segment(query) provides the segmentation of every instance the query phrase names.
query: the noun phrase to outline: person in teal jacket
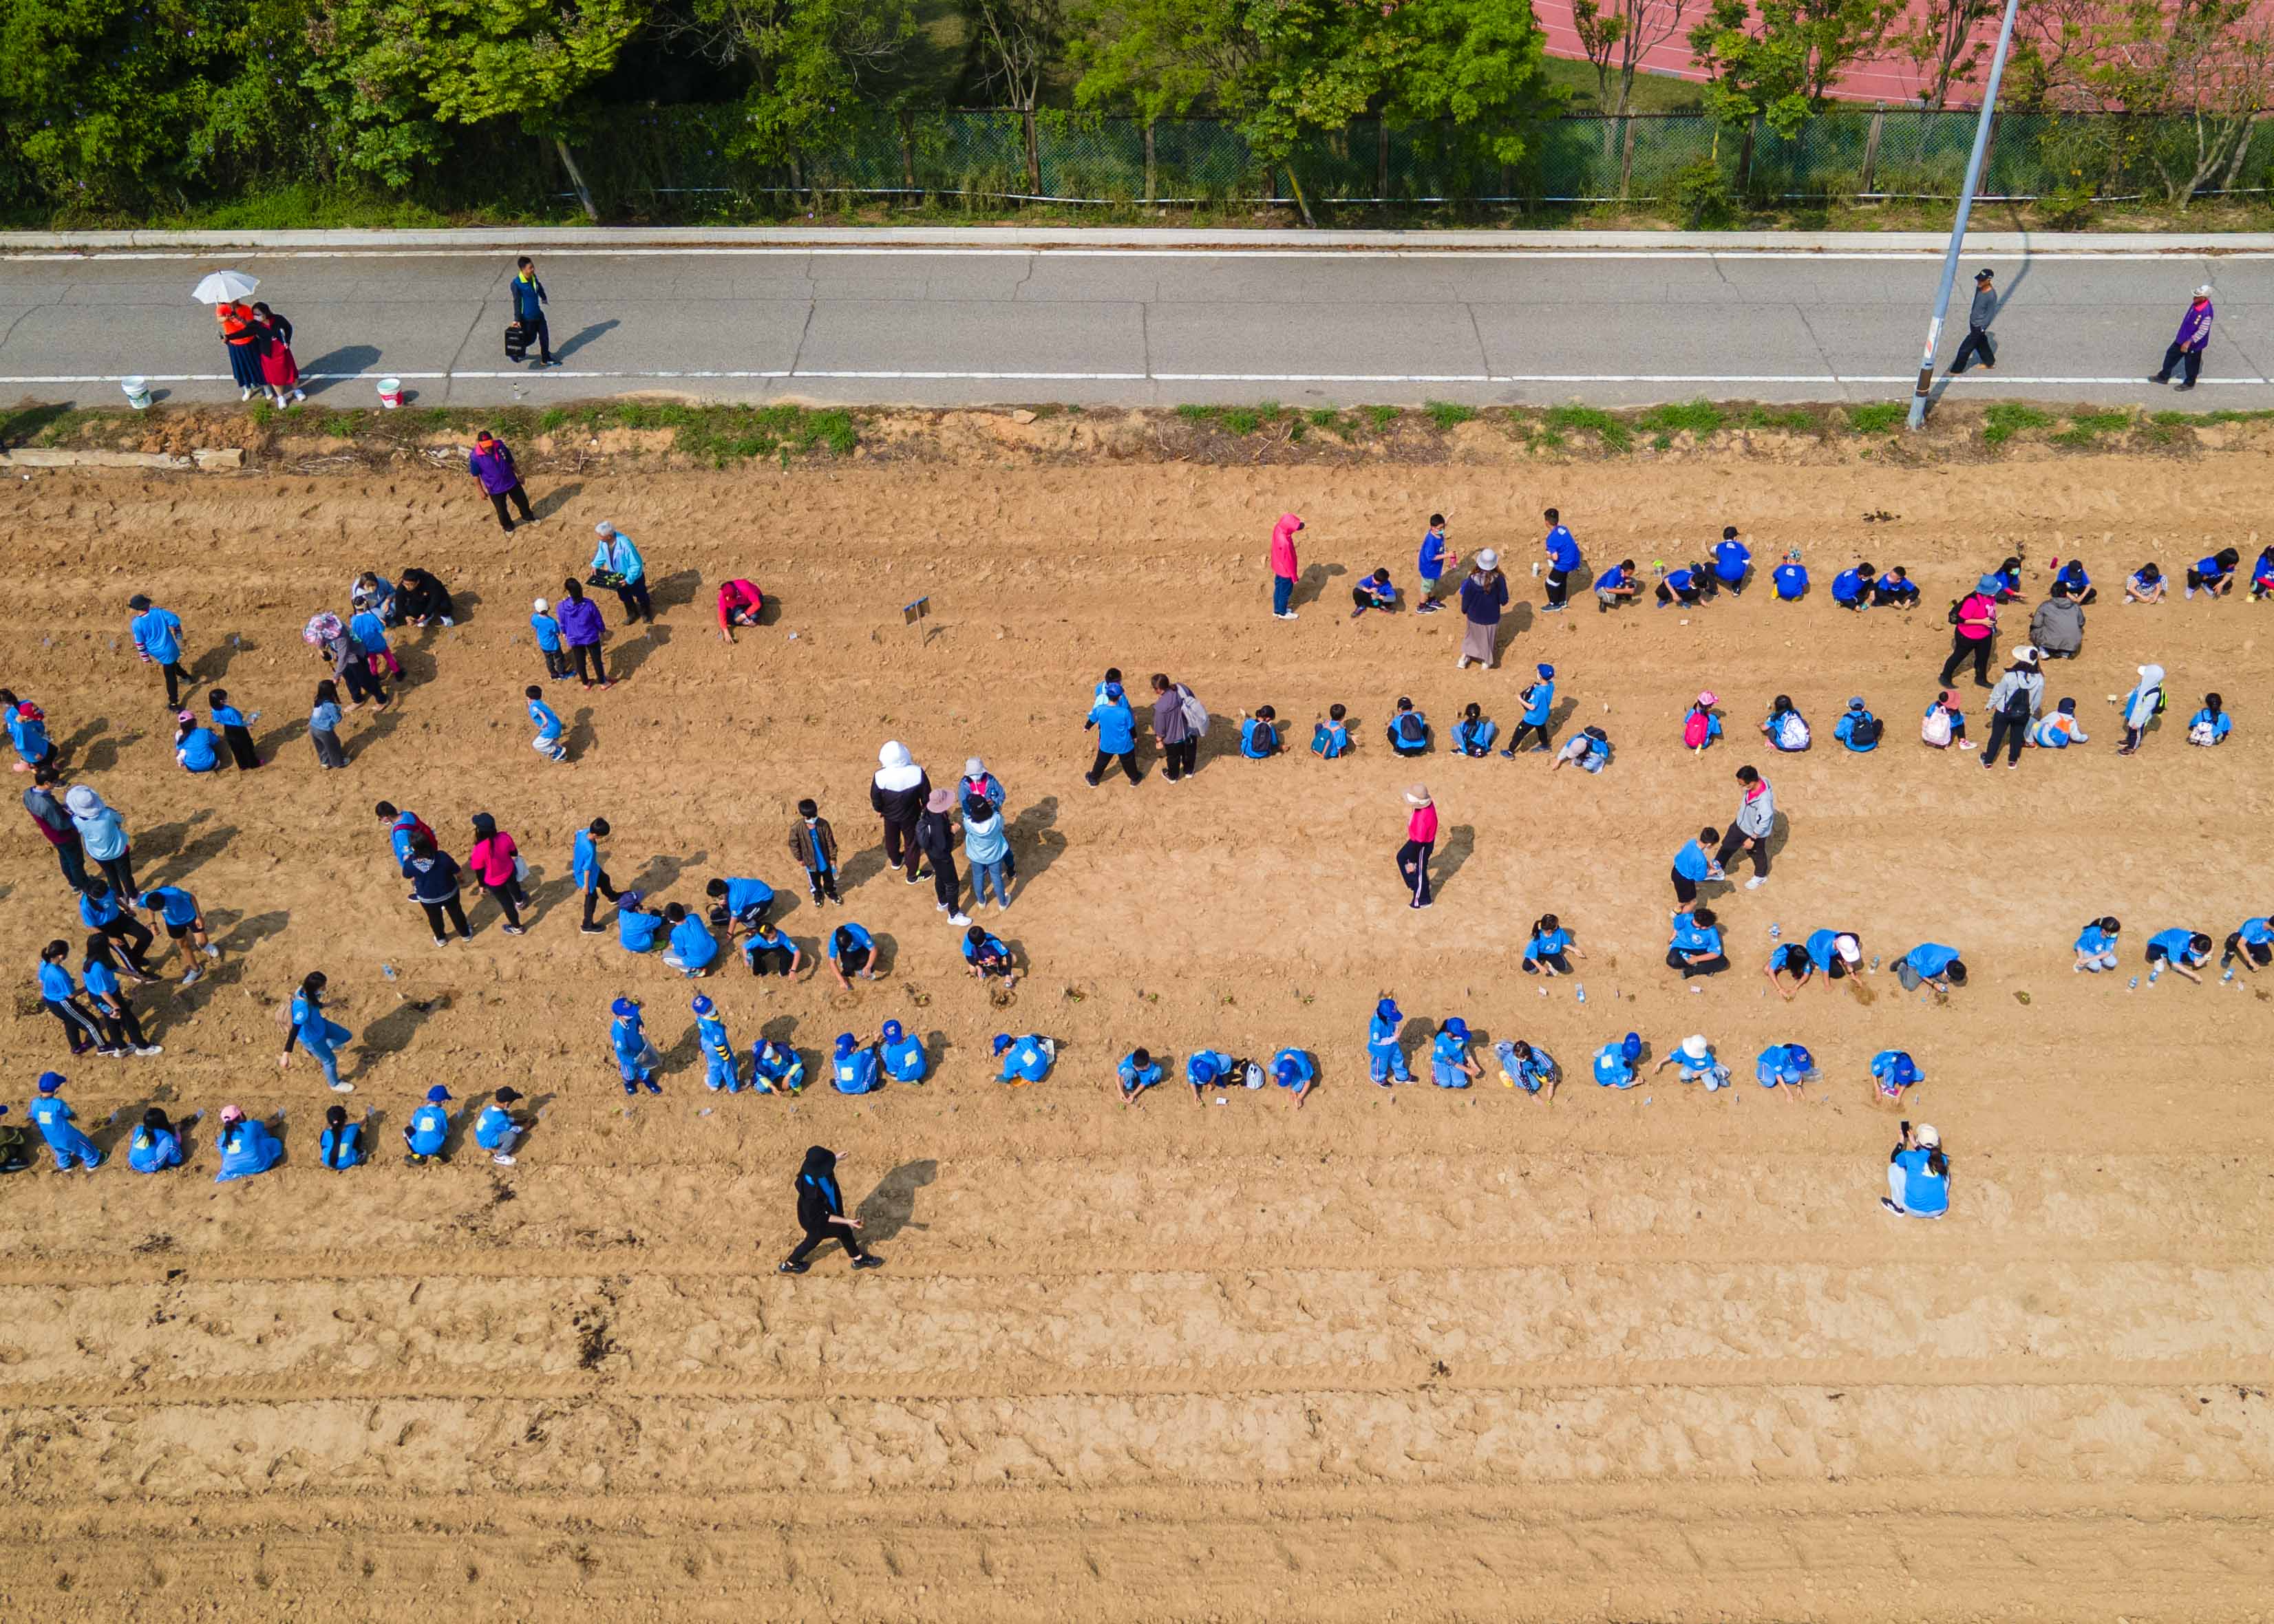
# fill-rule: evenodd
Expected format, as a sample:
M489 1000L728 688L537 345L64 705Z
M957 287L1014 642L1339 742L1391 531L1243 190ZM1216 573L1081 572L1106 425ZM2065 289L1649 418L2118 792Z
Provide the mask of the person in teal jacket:
M1399 1036L1404 1018L1392 996L1381 997L1369 1021L1367 1046L1370 1079L1379 1086L1413 1081Z
M922 1083L928 1075L929 1064L922 1041L907 1033L898 1020L887 1020L883 1024L879 1048L884 1071L892 1080L901 1083Z
M764 1038L753 1049L751 1084L759 1093L795 1094L801 1091L804 1079L804 1063L791 1048L771 1038Z
M1607 1044L1598 1050L1593 1060L1594 1077L1599 1086L1623 1089L1633 1087L1638 1080L1637 1066L1644 1056L1645 1044L1638 1033L1630 1032L1619 1041Z
M1849 751L1855 753L1868 753L1877 748L1883 733L1883 725L1869 711L1861 695L1850 698L1846 710L1834 726L1834 738Z
M234 1104L222 1108L216 1141L221 1163L215 1182L229 1182L269 1171L282 1159L282 1145L265 1123L249 1118Z
M635 890L622 892L616 898L617 929L621 944L627 951L643 954L652 951L666 928L665 916L659 913L644 910L640 906L644 893Z
M320 1136L319 1158L320 1164L330 1170L342 1171L363 1164L367 1158L366 1132L369 1118L350 1124L344 1107L335 1103L326 1110L326 1126Z
M1271 1077L1276 1086L1290 1090L1299 1109L1305 1103L1317 1077L1316 1063L1308 1052L1291 1048L1277 1052L1272 1062Z
M1117 1064L1116 1080L1124 1104L1133 1104L1145 1091L1162 1083L1164 1077L1163 1069L1145 1047L1141 1046L1132 1049Z
M738 1058L726 1029L723 1012L710 996L698 994L689 1006L697 1018L697 1045L706 1062L705 1087L713 1092L740 1093L742 1086Z
M421 1168L433 1160L447 1163L449 1159L446 1147L451 1126L451 1115L444 1107L454 1098L446 1086L438 1084L429 1087L424 1102L415 1109L403 1132L407 1150L406 1163Z
M77 1164L93 1171L103 1162L105 1156L76 1124L75 1112L58 1093L67 1080L59 1073L47 1071L37 1080L38 1095L30 1108L30 1120L48 1146L58 1172L68 1172Z
M163 1110L154 1106L147 1109L130 1139L128 1149L129 1167L137 1173L152 1174L181 1165L183 1159L179 1135Z
M530 1124L511 1109L523 1096L511 1086L501 1086L494 1092L492 1101L479 1111L471 1132L478 1147L490 1153L493 1164L508 1167L516 1165L515 1150L527 1132Z
M1454 1017L1442 1024L1433 1041L1431 1056L1433 1082L1442 1088L1466 1089L1482 1069L1468 1054L1469 1031L1463 1018Z
M323 972L311 972L293 996L288 1016L288 1033L280 1059L280 1070L287 1066L293 1049L297 1044L316 1060L331 1091L343 1094L354 1092L354 1085L343 1081L338 1070L337 1048L352 1038L351 1031L330 1020L323 1012L322 996L328 980Z
M599 539L590 569L620 578L597 583L614 589L623 607L628 625L644 618L651 625L655 618L649 590L644 559L629 538L620 533L611 523L604 521L595 526Z
M1095 730L1099 733L1096 756L1084 780L1092 787L1100 787L1106 774L1116 760L1131 784L1138 784L1142 777L1134 761L1134 718L1120 680L1110 680L1100 685L1084 724L1084 732Z
M1029 1033L1014 1038L1010 1034L997 1034L992 1041L992 1052L1002 1062L998 1079L1001 1083L1018 1086L1042 1081L1047 1077L1055 1058L1055 1042L1050 1039Z
M1472 758L1481 758L1489 755L1497 733L1497 725L1483 715L1480 704L1471 701L1465 705L1462 719L1456 724L1453 733L1453 748L1457 754Z
M832 1060L832 1082L840 1094L860 1095L876 1091L881 1085L878 1061L874 1047L859 1043L852 1033L842 1033L836 1038Z

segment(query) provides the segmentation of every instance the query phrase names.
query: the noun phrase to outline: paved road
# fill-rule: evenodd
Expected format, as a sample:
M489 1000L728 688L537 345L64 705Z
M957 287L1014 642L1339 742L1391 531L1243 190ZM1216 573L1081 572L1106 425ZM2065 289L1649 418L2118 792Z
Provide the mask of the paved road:
M177 402L233 398L209 314L187 298L196 277L216 262L240 265L295 322L312 396L332 404L370 404L376 378L395 374L425 403L487 404L650 393L707 399L947 405L1043 400L1143 406L1191 402L1647 402L1671 399L1868 400L1908 395L1939 259L1928 251L1805 255L1745 249L1313 249L1284 237L1273 249L824 247L762 244L540 250L559 368L538 374L503 360L510 255L486 247L6 253L0 264L0 398L116 404L121 375L142 373ZM1955 390L2066 401L2274 407L2274 253L2149 255L2084 250L1984 252L2004 284L2001 370L1958 380ZM2146 384L2194 285L2218 284L2219 320L2201 389L2178 398Z

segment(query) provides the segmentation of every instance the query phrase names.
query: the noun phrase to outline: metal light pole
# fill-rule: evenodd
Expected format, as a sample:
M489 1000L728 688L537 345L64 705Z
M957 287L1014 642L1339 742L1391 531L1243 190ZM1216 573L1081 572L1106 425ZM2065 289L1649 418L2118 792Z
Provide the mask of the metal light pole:
M1941 332L1945 323L1969 216L1985 155L2001 77L2016 19L2018 0L2007 0L2000 33L1987 81L1975 136L1915 390L1909 410L1908 426L1914 431L1924 425Z

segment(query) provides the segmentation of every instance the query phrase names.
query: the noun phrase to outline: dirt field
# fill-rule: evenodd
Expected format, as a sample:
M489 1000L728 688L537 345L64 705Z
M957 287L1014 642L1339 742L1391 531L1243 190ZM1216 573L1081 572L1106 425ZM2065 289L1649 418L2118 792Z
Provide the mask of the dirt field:
M146 1104L287 1113L282 1169L219 1187L208 1144L170 1177L21 1175L0 1185L1 1596L11 1618L951 1619L2216 1619L2267 1617L2274 1560L2274 1183L2264 1064L2274 1011L2257 986L2126 985L2148 933L2267 912L2270 609L2234 602L2092 610L2085 657L2049 683L2078 699L2091 747L1997 772L1916 745L1957 584L2005 553L2082 555L2112 590L2127 566L2258 544L2270 466L2258 451L2196 459L2043 457L1943 471L1713 463L1259 469L879 466L532 478L546 523L503 541L462 476L35 476L11 491L4 671L134 829L143 873L191 885L229 953L203 985L153 998L162 1058L72 1063L70 1097L114 1145ZM808 1053L894 1015L934 1038L937 1080L862 1101L704 1094L679 979L575 928L567 848L584 818L612 819L615 876L691 904L712 873L757 873L794 895L783 834L804 793L821 796L891 973L874 985L714 983L738 1044L785 1031ZM1502 670L1456 673L1459 616L1347 619L1355 572L1385 562L1403 583L1430 508L1527 572L1551 501L1593 560L1677 558L1735 521L1764 565L1799 544L1822 589L1859 552L1926 583L1927 607L1852 620L1752 595L1692 613L1516 613ZM929 891L885 877L864 786L888 737L945 778L977 752L1008 782L1024 890L998 926L1034 966L1008 1010L964 980ZM277 1001L321 966L383 1147L435 1079L471 1102L511 1080L545 1109L518 1168L314 1165L324 1090L306 1062L278 1072ZM1085 786L1088 691L1103 666L1183 677L1222 717L1269 701L1297 738L1335 700L1360 720L1354 760L1239 762L1220 727L1193 784ZM397 714L350 718L351 771L320 775L300 726L317 670L297 630L364 566L438 570L471 606L457 629L410 638ZM578 759L554 769L530 751L519 688L540 674L525 605L585 559L599 517L639 539L668 608L663 629L615 644L630 681L592 696L554 687ZM1768 888L1721 899L1736 969L1691 996L1661 965L1670 856L1700 824L1727 820L1741 761L1769 766L1790 829ZM483 903L471 946L433 950L370 811L382 795L422 813L463 855L472 812L493 811L537 865L540 921L516 941ZM1502 719L1537 658L1621 752L1600 779L1528 762L1396 763L1378 730L1401 692L1447 728L1472 697ZM1557 1100L1366 1085L1364 1018L1384 989L1408 1011L1539 1041L1573 1074ZM255 781L177 769L154 679L125 644L125 598L140 589L182 613L199 673L225 682L277 758ZM1977 981L1938 1008L1878 977L1781 1005L1758 975L1771 925L1852 927L1887 959L1926 937L1962 946ZM1275 1090L1198 1108L1179 1086L1126 1110L1110 1096L1111 1059L1133 1044L1316 1050L1324 1084L1300 1112ZM1894 1123L1866 1100L1865 1059L1896 1045L1926 1070L1907 1114L1941 1127L1957 1170L1951 1220L1906 1223L1878 1207ZM779 1279L793 1170L807 1143L829 1143L888 1267ZM79 930L45 847L17 812L0 822L6 951L27 989L38 944ZM1740 1072L1735 1093L1594 1087L1588 1055L1632 1026L1660 1052L1701 1029ZM1677 748L1682 701L1703 684L1723 695L1737 741L1781 689L1817 723L1811 755ZM638 993L673 1063L663 1097L627 1109L606 1049L606 1002ZM1417 775L1442 809L1437 907L1409 911L1390 864ZM2112 705L2143 658L2170 668L2174 709L2139 759L2118 759ZM1587 1004L1517 972L1527 924L1551 909L1577 931ZM1301 620L1266 618L1263 544L1282 508L1308 519ZM712 633L712 583L746 572L781 600L779 620L727 649ZM1062 1041L1057 1075L1019 1093L993 1084L988 1036L1031 1027ZM1752 1085L1754 1054L1786 1039L1811 1046L1829 1079L1797 1103ZM2100 911L2125 919L2125 974L2073 976L2067 944ZM62 1044L19 989L11 1104ZM1889 718L1889 745L1854 758L1829 741L1850 693ZM2240 718L2223 751L2186 748L2180 724L2210 687ZM798 894L785 925L811 951L817 915Z

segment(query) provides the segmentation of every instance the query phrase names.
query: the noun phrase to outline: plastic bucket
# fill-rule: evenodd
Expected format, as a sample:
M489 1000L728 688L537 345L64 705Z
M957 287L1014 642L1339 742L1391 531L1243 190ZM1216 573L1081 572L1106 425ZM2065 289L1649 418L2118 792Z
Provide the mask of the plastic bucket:
M382 408L389 410L398 408L403 402L403 386L399 378L387 377L377 380L377 390Z
M132 376L121 379L121 386L132 408L137 410L147 410L152 403L152 398L147 379L139 376Z

